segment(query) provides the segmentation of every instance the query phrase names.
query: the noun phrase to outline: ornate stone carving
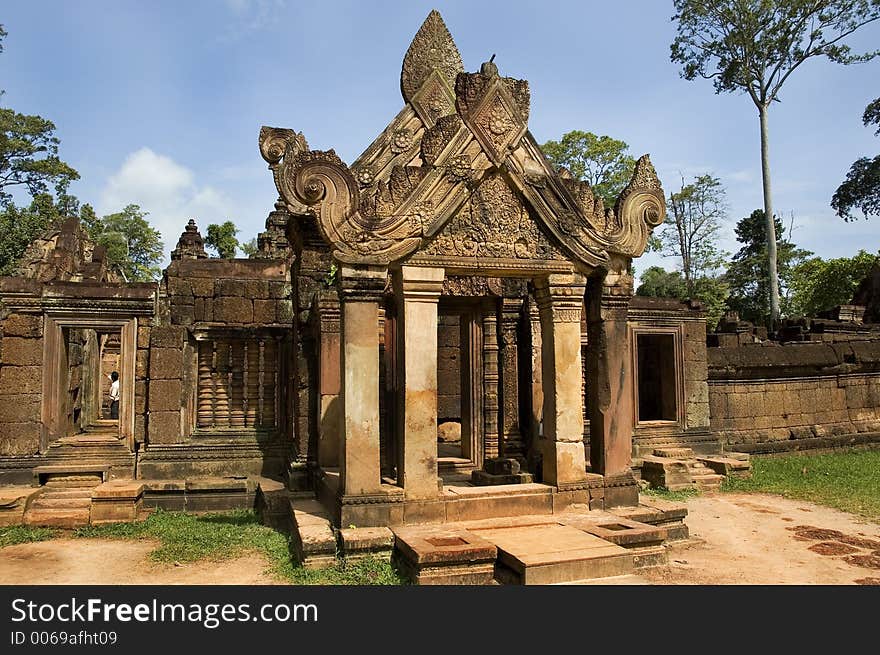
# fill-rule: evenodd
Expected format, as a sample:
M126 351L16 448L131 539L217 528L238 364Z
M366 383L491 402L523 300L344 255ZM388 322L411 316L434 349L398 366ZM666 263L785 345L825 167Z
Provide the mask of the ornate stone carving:
M171 253L170 257L172 261L182 259L204 259L209 257L204 249L204 241L198 230L194 219L190 219L179 239L177 246Z
M548 241L529 214L520 197L500 175L494 175L482 183L473 193L468 201L434 241L424 250L425 254L522 259L564 259L561 255Z
M493 63L489 68L485 64L481 73L466 73L459 75L456 81L456 101L457 109L496 166L502 163L511 150L515 148L526 130L529 98L528 82L499 77Z
M405 101L410 102L435 70L452 86L458 73L464 70L460 54L440 14L434 9L428 16L414 38L404 58L401 74L401 90Z
M442 118L430 129L426 131L421 140L421 155L425 164L429 165L433 165L442 152L450 143L462 127L462 120L456 115L451 115Z
M266 161L272 166L277 165L281 160L290 144L295 143L298 150L308 150L308 146L303 135L287 128L276 128L264 126L260 129L259 140L259 145L261 154Z

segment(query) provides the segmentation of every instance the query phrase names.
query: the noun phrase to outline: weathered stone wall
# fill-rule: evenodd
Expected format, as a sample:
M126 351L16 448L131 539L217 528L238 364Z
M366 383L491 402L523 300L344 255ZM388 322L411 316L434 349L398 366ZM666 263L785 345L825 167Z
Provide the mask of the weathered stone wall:
M12 313L0 321L0 456L31 455L38 453L40 446L43 349L43 316L16 313Z
M278 260L246 260L185 259L172 262L166 271L160 291L159 325L142 329L139 334L137 383L146 384L147 418L146 440L150 444L172 444L186 442L192 432L194 423L196 380L194 330L241 330L243 335L253 328L289 327L292 320L291 290L288 264Z
M710 433L709 392L707 372L706 324L700 305L669 299L634 296L630 302L627 322L634 334L673 334L677 344L676 377L677 421L661 423L653 422L640 424L636 415L633 442L635 455L649 454L655 447L672 446L690 447L702 452L710 452L719 450L718 439ZM635 337L630 348L636 349Z
M730 450L742 445L880 431L880 340L832 343L805 342L780 345L770 342L727 348L709 348L709 392L712 429Z

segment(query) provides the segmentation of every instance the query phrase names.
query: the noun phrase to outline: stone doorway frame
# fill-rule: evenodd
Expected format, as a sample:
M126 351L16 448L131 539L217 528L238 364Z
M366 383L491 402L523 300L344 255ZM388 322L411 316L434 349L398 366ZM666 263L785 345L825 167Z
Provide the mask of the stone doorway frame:
M483 333L484 299L480 297L471 298L461 297L442 297L438 305L438 313L456 314L459 318L460 385L461 443L461 458L468 460L468 465L478 470L482 467L485 455L484 396L486 374L483 359L484 337Z
M684 387L684 356L683 349L684 337L682 325L663 327L650 327L629 325L630 339L632 358L631 367L633 378L633 420L634 432L648 428L662 428L666 427L677 430L684 429L686 418L686 409ZM675 420L659 419L643 421L639 419L639 354L638 337L644 335L670 336L673 340L673 360L675 368L674 375L676 410L676 416Z
M45 454L51 443L66 435L62 410L66 408L68 388L68 345L65 338L69 329L93 329L100 332L120 332L120 404L118 433L132 453L135 446L135 376L137 341L137 318L99 318L71 315L57 315L45 314L44 319L44 346L40 452Z

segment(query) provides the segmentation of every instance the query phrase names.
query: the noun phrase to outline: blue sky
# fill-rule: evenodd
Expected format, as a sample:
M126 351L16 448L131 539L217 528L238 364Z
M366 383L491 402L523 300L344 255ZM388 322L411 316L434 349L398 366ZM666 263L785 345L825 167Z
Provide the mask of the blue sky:
M132 202L140 204L163 234L167 251L173 248L187 218L195 217L201 227L231 218L247 240L260 231L277 195L256 143L261 124L303 130L312 148L333 149L351 163L400 109L399 68L411 39L432 7L440 10L470 71L494 54L502 74L529 80L532 93L530 129L541 143L576 128L625 140L634 156L649 152L667 192L704 171L719 176L727 190L730 209L724 245L731 252L737 249L732 229L737 219L762 206L757 113L747 96L715 95L709 81L684 82L668 56L674 32L671 0L541 2L367 1L299 2L292 0L85 1L6 0L0 18L8 33L0 59L2 105L53 120L62 141L60 155L82 174L71 191L106 214ZM787 219L794 213L794 242L824 257L852 256L861 248L876 251L880 245L880 219L847 224L833 214L828 201L855 158L880 153L880 140L860 122L865 105L880 95L880 61L843 68L818 59L806 63L788 81L769 117L775 210ZM864 27L850 43L863 49L880 47L880 24ZM638 271L655 262L674 268L674 262L648 254L636 263Z

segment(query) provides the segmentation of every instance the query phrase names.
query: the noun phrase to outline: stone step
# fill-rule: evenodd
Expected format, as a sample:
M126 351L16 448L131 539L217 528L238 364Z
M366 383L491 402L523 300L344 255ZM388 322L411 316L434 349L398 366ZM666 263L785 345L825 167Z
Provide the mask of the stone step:
M695 454L691 448L679 447L666 447L664 448L657 448L652 451L653 455L657 457L662 457L680 459L695 459Z
M93 487L51 487L45 486L41 488L43 491L40 498L70 498L68 499L79 498L90 499L93 491Z
M497 547L499 564L506 568L511 576L507 581L527 585L555 584L630 574L635 569L633 552L571 526L555 524L545 524L519 527L488 529L472 529L473 533Z
M48 509L31 508L24 514L24 523L31 526L69 528L88 526L90 512L88 507L84 508L70 509L60 509L56 508Z
M91 497L60 498L49 495L43 495L35 500L32 505L32 509L69 509L88 508L91 503Z

